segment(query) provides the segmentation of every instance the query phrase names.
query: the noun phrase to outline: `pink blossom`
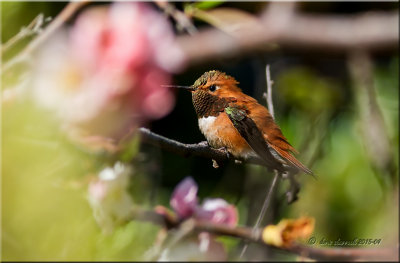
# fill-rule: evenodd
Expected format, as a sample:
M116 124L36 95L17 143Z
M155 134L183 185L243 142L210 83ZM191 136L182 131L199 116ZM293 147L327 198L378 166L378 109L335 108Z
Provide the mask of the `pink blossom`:
M101 226L104 232L109 232L113 229L114 225L129 218L131 210L134 204L132 199L128 191L129 180L132 169L128 166L117 161L113 167L107 167L99 172L98 176L90 182L88 189L88 200L93 210L94 216L99 225Z
M170 73L179 70L182 65L182 53L174 41L174 35L170 25L165 17L151 8L147 3L134 2L130 3L117 2L105 7L93 7L83 12L69 31L65 27L49 41L38 54L37 61L34 66L34 94L39 104L57 113L58 117L70 128L78 128L88 135L101 135L120 139L130 129L136 127L145 121L163 117L172 109L174 102L173 93L161 85L170 83Z

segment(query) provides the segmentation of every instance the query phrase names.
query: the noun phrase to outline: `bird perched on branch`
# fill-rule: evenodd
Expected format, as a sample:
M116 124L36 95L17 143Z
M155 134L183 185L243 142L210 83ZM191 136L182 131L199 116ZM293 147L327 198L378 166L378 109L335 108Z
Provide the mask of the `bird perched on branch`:
M245 159L259 155L267 167L283 172L290 171L302 172L313 175L312 171L295 158L292 153L298 153L290 144L284 136L268 110L253 98L243 93L237 85L239 84L234 78L219 71L213 70L205 73L199 78L195 82L192 86L174 86L178 88L183 88L191 91L193 104L198 118L199 128L206 138L210 146L214 148L222 148L235 157Z

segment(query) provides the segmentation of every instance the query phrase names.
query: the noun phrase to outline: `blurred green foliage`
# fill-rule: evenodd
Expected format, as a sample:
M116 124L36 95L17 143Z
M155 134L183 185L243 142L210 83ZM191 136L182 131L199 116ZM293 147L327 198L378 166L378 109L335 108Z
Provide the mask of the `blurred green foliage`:
M352 240L356 238L375 238L382 239L382 245L392 245L398 237L398 216L397 189L394 193L381 185L379 177L388 175L384 174L375 174L369 162L358 124L359 117L356 113L355 105L351 102L348 111L342 112L334 124L327 127L329 136L322 143L323 155L314 167L318 180L308 180L302 177L303 187L299 200L290 210L288 216L295 217L302 214L313 215L316 219L316 233L317 241L324 237L330 240ZM394 159L398 170L398 119L399 115L398 100L398 58L393 58L386 66L377 66L373 76L378 99L394 151L396 155ZM289 72L289 76L283 76L282 85L289 85L283 88L283 93L288 94L288 100L292 101L298 111L314 109L308 113L314 115L319 111L329 110L335 98L327 87L321 80L310 80L310 74L299 74L297 79L293 72ZM283 128L290 141L296 141L298 132L307 120L307 114L296 114L295 117L284 120ZM310 106L303 102L307 99L300 97L296 104L291 91L284 90L289 89L296 94L302 94L301 88L317 93L315 101L321 100L318 108L314 105ZM324 91L331 94L328 96L320 93ZM314 94L309 94L311 98L310 105ZM305 76L304 80L301 76Z
M287 103L299 110L304 112L301 113L314 117L323 111L328 111L335 107L341 103L341 96L340 91L334 81L329 79L320 77L309 69L304 67L296 67L298 68L289 69L276 80L277 88L282 96L282 99Z
M135 222L131 222L118 228L110 235L103 234L94 219L92 210L87 201L87 183L94 173L98 172L100 167L94 156L76 148L62 136L56 123L28 102L20 102L3 108L2 155L2 260L111 260L142 260L144 253L154 241L158 227L150 224ZM143 189L137 188L137 193L143 195Z

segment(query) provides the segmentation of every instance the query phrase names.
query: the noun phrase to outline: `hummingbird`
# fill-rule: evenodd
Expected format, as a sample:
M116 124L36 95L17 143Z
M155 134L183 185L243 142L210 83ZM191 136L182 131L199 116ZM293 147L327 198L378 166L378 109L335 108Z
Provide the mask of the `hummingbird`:
M258 103L256 99L243 93L238 86L239 82L232 77L220 71L214 70L206 72L195 81L193 85L189 86L175 86L173 87L188 89L192 94L192 100L198 119L199 128L202 133L211 147L219 149L224 149L235 158L246 159L253 157L258 157L271 169L275 169L281 172L294 171L313 175L312 171L295 158L293 154L298 152L288 141L284 136L280 128L276 123L266 107Z

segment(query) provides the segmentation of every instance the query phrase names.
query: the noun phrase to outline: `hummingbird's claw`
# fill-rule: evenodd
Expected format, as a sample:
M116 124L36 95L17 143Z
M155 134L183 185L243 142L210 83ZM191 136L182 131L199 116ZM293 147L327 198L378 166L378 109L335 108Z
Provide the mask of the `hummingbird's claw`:
M232 157L230 153L229 152L226 147L222 147L217 150L219 150L225 152L227 159L230 159Z

